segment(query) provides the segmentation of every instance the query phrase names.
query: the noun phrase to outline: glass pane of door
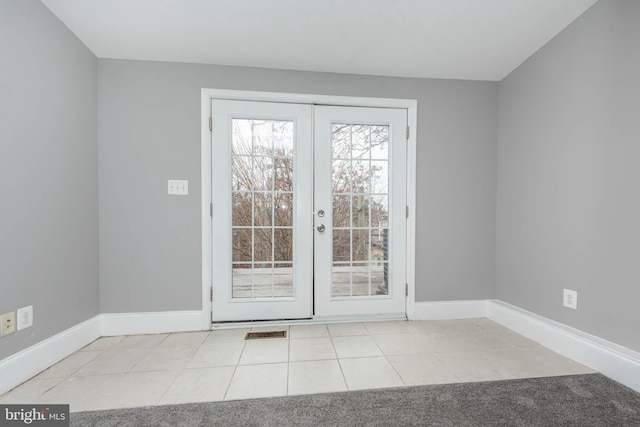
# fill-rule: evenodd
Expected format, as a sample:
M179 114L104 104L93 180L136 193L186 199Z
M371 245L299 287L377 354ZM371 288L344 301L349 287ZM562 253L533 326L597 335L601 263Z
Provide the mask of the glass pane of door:
M387 244L389 211L388 212L389 152L389 125L333 123L331 131L331 153L332 171L331 193L333 217L333 259L331 293L332 297L388 295L388 277L384 275L389 261Z
M238 119L231 119L232 135L231 145L232 181L233 253L232 298L272 298L293 296L293 277L292 273L294 232L293 228L294 122L290 120Z

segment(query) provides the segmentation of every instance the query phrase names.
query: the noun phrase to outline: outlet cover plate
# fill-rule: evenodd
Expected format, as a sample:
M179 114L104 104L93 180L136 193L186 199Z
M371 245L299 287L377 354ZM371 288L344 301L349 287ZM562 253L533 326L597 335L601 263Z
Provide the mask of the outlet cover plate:
M576 310L577 310L577 300L578 296L577 291L575 291L568 289L564 289L563 292L563 306L569 308Z
M10 312L4 314L0 316L0 336L5 336L15 332L16 328L16 321L15 312Z
M33 306L27 306L17 310L17 320L16 318L17 326L17 331L33 326Z

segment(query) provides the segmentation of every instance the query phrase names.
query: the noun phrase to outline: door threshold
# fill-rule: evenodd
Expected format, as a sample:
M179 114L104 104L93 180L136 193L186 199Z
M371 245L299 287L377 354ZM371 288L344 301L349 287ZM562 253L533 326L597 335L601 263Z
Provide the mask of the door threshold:
M404 321L408 320L405 313L392 313L394 314L376 315L335 316L317 316L312 318L302 319L266 320L241 321L225 322L213 322L211 325L211 330L235 329L241 328L294 326L303 325L343 323L366 322L391 321Z

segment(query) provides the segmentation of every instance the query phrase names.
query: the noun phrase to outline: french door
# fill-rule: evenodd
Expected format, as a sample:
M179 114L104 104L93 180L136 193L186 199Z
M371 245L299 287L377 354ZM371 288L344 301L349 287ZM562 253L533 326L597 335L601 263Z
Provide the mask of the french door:
M313 248L309 243L313 241L313 208L312 204L313 164L312 137L313 107L309 105L213 100L212 105L212 161L213 305L213 321L309 318L312 312Z
M308 318L342 318L377 315L405 315L406 189L406 110L396 109L319 106L303 104L212 100L212 112L213 292L212 321L229 321Z
M315 110L315 175L314 196L316 232L314 236L315 276L315 305L317 317L340 317L347 316L405 314L406 188L406 137L407 119L406 110L391 109L317 106Z

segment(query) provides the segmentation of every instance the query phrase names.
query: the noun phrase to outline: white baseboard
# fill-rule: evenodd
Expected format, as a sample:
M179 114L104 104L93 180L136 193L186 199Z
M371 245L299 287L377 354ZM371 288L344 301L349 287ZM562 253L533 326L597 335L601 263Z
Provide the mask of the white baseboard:
M489 303L488 318L554 351L589 367L635 390L640 392L640 353L634 351L619 345L527 311L503 302L494 300Z
M174 312L128 313L103 314L94 317L27 348L0 361L0 395L23 383L101 336L148 334L193 331L203 330L202 311L176 311Z
M202 316L202 311L169 311L165 312L120 313L100 314L102 328L101 331L103 336L168 333L175 332L198 331L203 329Z
M488 312L488 305L491 300L471 300L467 301L450 301L428 302L415 302L413 317L409 320L434 320L461 319L482 317L486 317Z
M494 300L469 301L416 302L413 320L436 320L486 317L554 351L589 367L635 390L640 392L640 353L500 301ZM124 313L103 314L90 319L0 361L0 395L10 390L98 338L104 336L165 333L203 330L203 313L199 311L176 311L174 312Z
M100 317L96 316L57 334L10 356L0 361L0 395L12 389L100 337L101 333Z

